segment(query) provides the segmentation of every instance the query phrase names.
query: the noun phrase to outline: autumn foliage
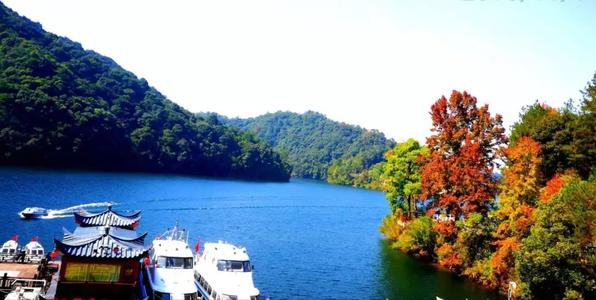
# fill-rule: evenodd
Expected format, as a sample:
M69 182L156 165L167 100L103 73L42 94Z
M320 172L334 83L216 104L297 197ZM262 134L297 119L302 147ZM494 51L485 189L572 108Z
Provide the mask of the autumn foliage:
M540 193L540 202L547 202L562 189L565 184L574 176L570 174L567 175L555 174L555 176L548 181L545 186Z
M508 203L512 201L522 203L533 204L539 192L539 182L542 176L540 173L540 165L542 161L541 150L540 144L529 137L524 136L519 139L515 145L504 149L505 158L507 165L503 172L503 179L501 191L501 203Z
M477 99L465 92L453 91L449 99L442 97L431 106L432 134L427 140L427 153L413 165L412 159L394 159L392 168L385 173L388 181L401 182L401 177L389 172L393 170L409 170L408 178L420 179L420 198L412 203L425 204L426 216L401 221L402 226L393 231L387 230L394 242L393 246L408 253L425 254L441 266L475 281L488 288L507 292L512 280L518 288L511 293L518 299L592 299L596 292L596 251L594 251L596 212L594 199L596 194L596 152L595 135L596 75L584 93L584 102L579 109L567 106L559 110L537 103L526 108L512 128L510 144L504 148L506 141L500 115L491 116L486 105L477 108ZM504 163L499 181L495 175L496 161ZM387 218L383 227L393 228L393 219ZM414 165L420 169L407 168Z
M437 250L438 261L439 265L451 270L459 270L462 264L462 261L459 254L456 250L453 245L449 244L444 244L439 246Z
M457 218L478 211L486 212L490 201L496 193L497 184L493 177L494 161L498 153L498 149L506 140L500 115L491 116L486 105L477 108L477 99L466 92L453 91L449 99L442 97L431 106L432 129L433 133L427 140L430 153L426 164L421 171L422 197L435 199L433 206L437 211L441 210Z

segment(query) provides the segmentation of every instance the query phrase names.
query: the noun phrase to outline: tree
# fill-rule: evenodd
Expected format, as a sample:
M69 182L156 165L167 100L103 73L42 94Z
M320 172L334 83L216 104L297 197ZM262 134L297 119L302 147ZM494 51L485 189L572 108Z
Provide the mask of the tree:
M529 137L524 136L519 139L515 145L510 146L504 150L504 157L506 161L506 167L503 171L503 177L500 190L501 190L499 202L499 207L516 206L522 204L535 205L538 196L540 191L539 189L542 176L540 169L540 165L542 161L541 148L540 144Z
M435 233L432 229L432 219L427 216L422 216L414 220L406 225L402 233L397 240L395 244L396 247L407 253L414 253L423 257L427 257L434 251L435 239Z
M473 212L487 213L489 207L489 203L496 193L497 183L493 176L493 170L496 165L495 160L501 145L506 142L501 115L491 117L487 105L477 108L477 99L466 92L453 91L449 100L443 96L432 105L431 114L434 134L427 139L427 144L430 150L428 161L422 168L422 197L434 199L433 205L434 211L441 210L458 218Z
M286 153L287 160L292 167L292 176L322 180L326 180L332 183L361 186L360 182L367 181L365 171L383 160L383 154L395 145L394 141L385 137L383 133L376 130L369 130L356 126L330 120L325 115L311 111L302 114L281 111L273 113L269 113L253 118L242 119L220 117L221 122L252 132L258 137L268 142L276 151Z
M493 244L497 249L487 262L490 273L486 280L491 286L500 287L505 290L508 284L516 275L514 268L514 254L518 249L522 239L526 237L534 221L533 215L540 190L541 173L540 168L542 160L540 153L540 144L528 137L524 136L519 138L516 144L504 149L504 158L506 162L506 166L503 171L503 176L500 186L498 208L495 214L499 224L495 231Z
M573 139L571 124L575 123L575 115L569 110L561 112L547 105L536 102L532 105L524 108L519 121L512 126L511 139L510 138L511 145L515 145L521 136L527 136L540 143L544 159L541 165L541 172L544 176L542 184L556 173L559 173L571 167L569 160L571 149L570 145Z
M403 143L399 143L393 148L385 153L385 159L386 161L381 179L383 191L386 192L386 197L390 204L393 213L396 209L402 208L410 218L416 209L416 201L421 192L420 173L420 157L427 155L428 149L422 146L414 139L409 139Z
M519 120L512 126L511 139L512 146L523 136L528 136L541 144L543 159L541 170L544 176L542 184L558 173L563 173L570 168L576 170L581 177L585 179L589 177L596 162L596 138L593 133L596 129L596 75L583 92L584 97L580 107L574 107L573 102L568 102L564 108L556 109L537 102L524 108Z
M492 252L491 241L492 232L494 232L496 223L493 217L476 212L468 215L466 219L460 220L455 223L458 229L457 239L454 246L461 259L462 266L465 268L472 266L475 261L479 261L490 256Z
M565 185L562 190L548 201L539 203L536 213L536 222L532 228L529 236L522 241L522 246L515 256L515 263L520 275L521 280L526 287L522 290L526 295L539 299L559 299L566 295L582 295L584 299L592 299L596 293L596 279L595 275L596 255L594 248L594 225L596 221L596 210L594 199L596 192L596 183L592 181L582 181L575 179Z
M590 175L596 173L594 167L596 163L596 135L594 134L596 131L596 72L593 78L588 84L583 93L583 99L573 134L573 140L571 147L574 151L570 158L571 164L575 166L580 176L585 179Z
M79 44L44 31L40 25L18 15L0 3L0 164L27 165L66 168L70 167L115 170L151 171L283 181L289 181L289 167L270 147L236 129L219 124L216 118L197 117L166 98L144 80L125 70L108 58L82 48Z

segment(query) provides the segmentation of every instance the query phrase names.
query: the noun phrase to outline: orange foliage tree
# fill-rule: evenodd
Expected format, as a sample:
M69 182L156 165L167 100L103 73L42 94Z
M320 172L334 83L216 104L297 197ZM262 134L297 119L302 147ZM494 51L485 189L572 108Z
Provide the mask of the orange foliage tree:
M501 223L497 229L496 236L502 238L514 236L521 237L526 235L532 222L531 219L533 210L540 192L539 182L541 181L540 167L542 160L540 153L541 149L540 144L528 137L524 136L517 141L515 145L505 149L504 152L507 165L503 172L503 178L500 187L499 204L499 208L496 214Z
M422 197L434 199L434 211L440 209L456 218L475 212L487 213L490 200L495 196L497 184L493 177L494 162L500 146L506 142L501 115L492 117L488 110L488 104L477 108L477 99L466 92L453 91L448 100L443 96L431 106L432 128L433 134L426 140L430 153L426 165L421 169Z
M505 289L509 281L515 276L514 263L514 253L519 247L521 240L527 236L534 221L533 216L536 202L540 192L539 182L542 178L540 168L542 161L540 144L528 137L524 136L517 140L515 144L503 150L507 165L503 172L503 178L500 186L499 207L495 214L500 223L494 235L495 239L493 243L496 247L496 252L492 255L491 262L492 277L495 281L493 285Z
M545 187L541 189L539 198L541 202L545 203L549 201L553 197L560 192L563 187L568 183L575 179L579 179L577 173L573 170L568 170L562 175L558 173L554 175L551 179L547 181Z
M438 219L433 228L437 233L437 252L439 264L451 269L461 269L465 255L455 246L458 234L455 221L477 211L483 215L488 212L490 203L496 193L497 183L493 176L495 160L500 153L500 148L506 141L501 115L491 116L487 105L477 107L477 99L466 92L453 91L448 100L443 96L431 106L432 129L433 133L426 141L430 152L421 171L422 198L432 199L430 214L439 213L447 214L450 218Z

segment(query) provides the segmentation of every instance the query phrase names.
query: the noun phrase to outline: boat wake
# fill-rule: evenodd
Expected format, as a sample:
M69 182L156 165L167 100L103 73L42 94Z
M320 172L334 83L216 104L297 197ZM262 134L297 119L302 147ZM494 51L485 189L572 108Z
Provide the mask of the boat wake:
M82 204L65 208L59 209L52 209L34 208L37 209L45 210L45 214L36 218L40 219L54 219L59 218L72 217L73 212L79 212L86 208L103 207L111 206L117 204L113 202L98 202L92 203ZM23 212L30 208L27 208L18 214L23 218Z

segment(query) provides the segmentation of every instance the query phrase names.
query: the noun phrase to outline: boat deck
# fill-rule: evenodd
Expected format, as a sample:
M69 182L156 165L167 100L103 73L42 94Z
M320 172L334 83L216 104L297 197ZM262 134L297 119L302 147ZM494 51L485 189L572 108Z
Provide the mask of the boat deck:
M4 278L7 277L11 278L32 279L36 279L39 273L38 269L40 264L34 264L12 263L0 263L0 278Z
M6 294L10 292L12 286L15 281L25 279L46 279L46 286L48 289L45 294L47 299L52 299L54 295L59 272L53 273L47 273L46 268L40 264L35 264L13 263L2 262L0 265L0 299L4 298ZM60 262L52 262L56 267L60 268ZM45 276L49 276L46 278L41 278Z

